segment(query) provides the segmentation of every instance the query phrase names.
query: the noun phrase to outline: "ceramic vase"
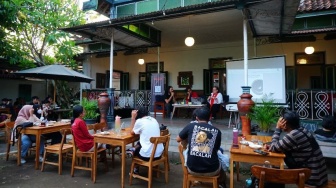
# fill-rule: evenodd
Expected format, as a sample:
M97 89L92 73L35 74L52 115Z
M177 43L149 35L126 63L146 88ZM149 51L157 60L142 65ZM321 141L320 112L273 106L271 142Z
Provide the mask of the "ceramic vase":
M100 113L100 122L107 122L107 119L106 119L108 112L111 102L110 98L109 97L108 93L104 92L100 94L98 100L98 105Z
M250 94L250 88L252 87L246 86L242 86L243 92L243 93L240 97L240 99L237 104L238 109L241 120L242 126L242 134L243 136L250 135L251 133L251 121L247 116L247 115L251 110L251 109L255 104L253 100L250 98L254 97Z

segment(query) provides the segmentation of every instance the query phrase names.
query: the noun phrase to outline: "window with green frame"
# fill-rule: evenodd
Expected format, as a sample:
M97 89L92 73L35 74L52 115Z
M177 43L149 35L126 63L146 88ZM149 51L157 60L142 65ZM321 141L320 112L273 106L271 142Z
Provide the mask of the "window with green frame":
M117 7L117 16L118 18L123 17L125 17L135 15L135 5L133 2L132 4L122 5Z
M150 1L146 1L138 2L137 5L137 14L142 14L146 13L153 12L157 11L157 0L148 0Z

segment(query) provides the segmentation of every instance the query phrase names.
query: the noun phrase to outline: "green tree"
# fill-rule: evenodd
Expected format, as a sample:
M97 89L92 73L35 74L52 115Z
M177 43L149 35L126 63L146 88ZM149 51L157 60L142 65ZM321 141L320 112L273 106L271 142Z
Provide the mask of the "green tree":
M69 33L64 32L58 29L60 28L69 27L85 23L83 12L76 7L76 1L70 0L4 0L0 2L0 16L5 20L0 24L1 31L0 35L2 43L0 52L0 56L7 58L13 64L18 64L25 68L50 64L57 63L67 64L75 68L76 66L75 61L73 57L80 52L80 48L76 46Z

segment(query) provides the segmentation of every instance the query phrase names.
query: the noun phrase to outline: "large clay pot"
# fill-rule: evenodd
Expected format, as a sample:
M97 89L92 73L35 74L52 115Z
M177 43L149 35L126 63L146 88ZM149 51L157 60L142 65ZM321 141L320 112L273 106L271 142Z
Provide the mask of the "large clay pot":
M110 105L111 101L109 97L108 93L104 92L100 94L98 100L98 105L100 112L100 122L107 122L107 119L106 119Z
M254 97L249 93L251 87L246 86L242 86L243 92L243 94L239 97L242 98L238 101L237 105L241 120L242 124L242 133L244 136L252 134L251 133L251 121L247 116L247 115L251 110L251 109L255 104L253 100L250 98Z

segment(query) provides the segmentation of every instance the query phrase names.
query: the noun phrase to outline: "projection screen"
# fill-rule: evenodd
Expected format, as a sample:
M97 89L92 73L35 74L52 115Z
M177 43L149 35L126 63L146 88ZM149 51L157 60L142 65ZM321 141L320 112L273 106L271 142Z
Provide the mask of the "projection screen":
M248 60L248 86L251 86L251 92L250 92L253 96L253 100L258 103L265 94L270 95L271 93L274 100L275 98L275 103L286 104L285 69L285 56L273 56L269 57L253 58ZM234 103L241 99L239 97L242 93L241 86L245 86L244 75L244 64L243 60L232 60L227 62L226 63L227 89L227 95L229 95L229 102Z

